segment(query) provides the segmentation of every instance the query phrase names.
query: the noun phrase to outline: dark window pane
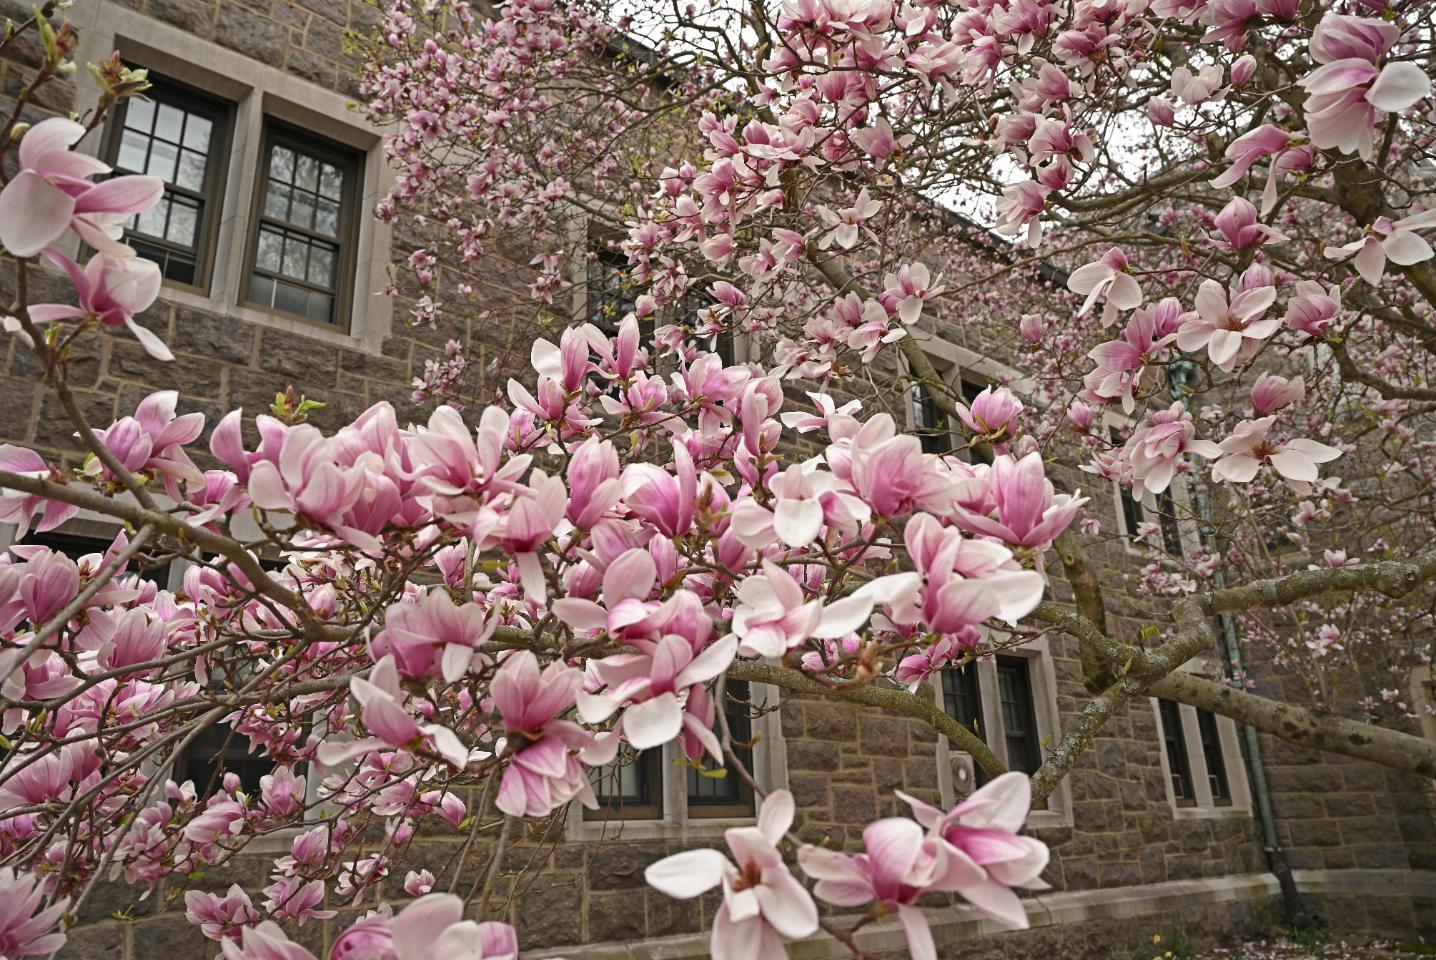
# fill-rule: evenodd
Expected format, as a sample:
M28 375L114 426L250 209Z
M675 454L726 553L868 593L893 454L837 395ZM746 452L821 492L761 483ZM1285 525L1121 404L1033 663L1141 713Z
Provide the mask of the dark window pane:
M1178 557L1183 555L1180 529L1176 511L1176 504L1169 488L1157 496L1157 508L1160 514L1159 519L1164 547L1170 555Z
M271 180L267 187L264 216L286 221L289 217L289 203L290 189L286 186Z
M1035 717L1035 708L1028 660L1018 657L998 657L996 669L1005 743L1009 768L1032 774L1041 766L1041 745Z
M143 172L146 166L149 141L145 134L126 128L121 137L119 151L115 165L120 169L133 172Z
M274 280L254 274L251 278L248 299L256 303L266 306L273 306Z
M193 151L203 154L208 153L213 124L208 118L192 114L187 119L184 134L183 145Z
M203 190L208 157L203 153L188 149L182 149L180 153L180 157L176 180L177 185L191 191L199 192Z
M247 737L222 724L215 724L201 732L191 743L185 752L180 780L192 781L201 798L220 788L225 773L233 773L238 776L245 792L252 795L258 792L261 778L273 770L276 765L274 761L250 750L251 744Z
M945 453L952 449L952 444L946 416L937 405L928 389L923 384L914 384L911 391L914 423L919 437L922 450L927 453L938 454Z
M287 283L279 282L276 287L273 305L276 309L291 313L306 314L308 301L307 291Z
M269 175L271 179L285 183L292 183L293 177L295 157L292 151L282 146L275 146L272 151Z
M316 231L325 235L333 237L338 237L340 207L338 203L325 199L320 199L317 204L313 226Z
M126 102L126 108L125 127L148 135L152 130L157 105L151 100L134 99Z
M658 748L635 754L625 747L613 763L589 770L590 781L601 810L584 813L587 819L600 819L615 817L634 819L659 819L662 815L662 749Z
M151 143L151 147L146 172L151 175L167 182L174 182L177 162L178 148L174 145L155 138Z
M627 259L621 253L602 249L590 262L588 268L587 313L586 320L610 336L616 334L620 322L635 309L637 291L627 277Z
M334 300L331 296L311 290L308 294L308 304L306 314L312 320L325 323L332 322L334 318L333 314Z
M950 667L941 672L945 709L957 722L971 730L986 743L986 734L983 726L981 698L976 663L969 663L960 667ZM981 768L974 766L976 785L980 786L986 782L986 775Z
M177 199L171 205L169 222L165 234L165 239L176 245L190 249L194 249L198 225L199 205L191 202Z
M185 113L177 108L166 103L159 103L153 133L156 138L173 145L181 143Z
M256 260L257 267L263 270L274 272L279 272L282 263L283 235L276 231L267 227L262 227L259 236Z
M688 803L693 816L741 816L751 814L753 809L752 788L735 770L724 768L722 777L710 776L690 767L688 771ZM716 705L724 711L732 740L733 752L750 773L753 767L751 744L753 737L748 702L750 698L748 683L740 681L729 681L724 703Z
M1197 709L1198 728L1211 792L1214 805L1231 805L1231 796L1225 762L1215 716L1207 710Z
M1185 736L1181 719L1180 707L1174 700L1158 699L1164 747L1167 756L1174 797L1179 806L1190 806L1195 804L1195 798Z
M1120 487L1120 494L1123 520L1125 525L1125 531L1128 537L1134 537L1139 533L1138 529L1144 518L1144 512L1140 503L1136 501L1129 489Z

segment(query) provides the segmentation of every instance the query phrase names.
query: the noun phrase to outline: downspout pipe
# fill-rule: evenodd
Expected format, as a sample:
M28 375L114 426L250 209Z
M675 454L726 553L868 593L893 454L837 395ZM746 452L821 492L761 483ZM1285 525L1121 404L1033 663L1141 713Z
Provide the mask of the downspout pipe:
M1264 854L1269 870L1277 879L1281 892L1284 914L1289 925L1296 929L1312 926L1318 919L1306 909L1278 835L1275 812L1265 768L1258 730L1249 725L1240 723L1244 763L1261 828ZM1219 617L1226 664L1225 672L1230 682L1241 682L1245 675L1235 619L1230 612L1222 612ZM1167 365L1169 385L1173 397L1188 405L1190 398L1186 385L1196 368L1190 360L1179 360ZM1210 498L1199 489L1197 499L1201 537L1204 542L1214 539ZM1213 576L1218 590L1224 587L1224 575L1219 568Z

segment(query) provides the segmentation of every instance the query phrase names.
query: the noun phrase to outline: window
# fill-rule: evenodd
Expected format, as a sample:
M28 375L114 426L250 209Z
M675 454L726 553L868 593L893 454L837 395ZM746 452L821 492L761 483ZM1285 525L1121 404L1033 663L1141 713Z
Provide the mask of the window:
M1236 726L1231 719L1167 699L1153 698L1152 702L1162 744L1161 761L1170 804L1176 819L1239 816L1250 816L1251 806L1246 778L1240 767L1241 759ZM1199 665L1188 665L1185 670L1201 673L1205 668Z
M720 777L717 770L701 771L691 767L687 771L687 804L689 818L712 817L746 817L754 814L753 794L750 784L733 769L724 767ZM724 712L731 737L733 751L749 772L753 770L752 725L748 684L742 681L727 681L726 702L718 705Z
M125 226L125 241L141 256L159 263L163 277L171 282L201 289L208 287L219 218L233 106L181 84L153 76L145 98L124 100L109 121L104 148L106 160L121 174L149 174L165 182L162 200L154 207L130 219Z
M178 782L192 781L199 796L205 797L220 788L225 773L236 773L246 794L256 795L260 788L260 778L270 773L276 766L275 760L252 751L249 739L226 724L215 723L201 731L190 744L175 765L181 776L176 777Z
M1231 804L1232 800L1228 783L1226 767L1215 716L1208 711L1197 708L1196 712L1203 756L1208 778L1208 782L1213 804L1219 806Z
M1174 700L1158 699L1162 735L1173 798L1177 806L1193 806L1197 802L1192 778L1185 735L1178 705Z
M17 546L42 546L64 555L78 564L86 556L98 555L102 558L113 543L113 539L52 530L44 533L31 531ZM169 582L169 564L145 567L141 566L140 557L131 559L121 576L136 575L161 587L165 587ZM99 573L98 566L89 573Z
M942 454L952 451L953 445L946 414L939 408L927 387L919 382L912 385L911 390L913 423L919 438L923 453Z
M570 837L578 840L617 835L627 838L718 836L736 820L751 820L756 813L757 799L750 783L733 770L721 768L707 757L701 771L683 758L676 742L635 754L624 746L615 762L589 772L599 808L591 811L575 805L568 820ZM780 723L776 714L777 692L765 685L729 680L724 703L715 705L723 710L732 736L732 748L754 779L769 790L787 785Z
M600 806L598 810L584 812L587 819L658 820L664 817L663 789L664 749L651 749L635 754L625 749L614 763L591 770L591 782ZM685 762L680 767L685 772L686 806L688 819L751 817L754 813L753 793L750 785L733 768L708 766L701 770ZM740 681L728 681L726 703L719 705L724 711L731 735L734 752L750 772L754 771L752 742L753 736L748 683ZM674 767L680 766L674 753Z
M947 713L989 745L1010 769L1032 773L1042 762L1041 734L1032 673L1032 656L997 656L941 670L943 705ZM986 779L978 767L974 772L978 786Z
M265 132L255 202L255 225L251 239L246 300L252 304L322 324L346 327L352 290L357 201L360 176L358 158L353 152L271 120Z
M637 292L627 274L627 258L619 252L604 248L596 251L587 266L585 319L609 336L615 336L622 320L636 309Z
M1038 735L1028 661L1019 657L997 657L996 668L1004 737L1009 768L1031 774L1039 768L1042 762L1040 740Z

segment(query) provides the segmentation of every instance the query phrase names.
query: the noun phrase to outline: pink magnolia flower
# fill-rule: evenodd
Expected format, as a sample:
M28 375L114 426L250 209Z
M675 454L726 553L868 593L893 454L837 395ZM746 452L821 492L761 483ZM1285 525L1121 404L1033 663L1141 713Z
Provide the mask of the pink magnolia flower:
M1253 387L1251 395L1253 407L1258 416L1263 416L1300 401L1306 392L1302 376L1292 380L1269 373L1262 373Z
M665 536L674 537L687 532L692 527L697 489L697 472L691 455L684 443L674 441L674 472L670 473L658 465L650 463L630 463L622 474L623 502L635 514L658 529Z
M1026 929L1029 925L1027 914L1011 887L1044 890L1048 885L1039 878L1049 861L1049 850L1041 840L1017 835L1026 821L1031 804L1031 786L1027 775L1012 771L995 778L946 813L901 792L897 795L911 806L916 821L980 867L986 876L980 882L956 891L983 913L1010 929Z
M942 635L934 642L918 652L905 657L900 661L896 671L896 680L913 692L930 676L967 651L975 649L980 641L981 636L976 626L968 625L953 633Z
M622 495L617 451L612 442L590 436L572 452L566 474L570 492L565 516L582 531L590 529L609 512Z
M885 308L898 316L904 324L913 324L918 320L925 302L943 293L943 286L933 286L934 281L927 266L920 262L901 265L897 272L885 274L885 289L879 298Z
M915 574L895 574L870 581L840 600L827 604L817 600L806 601L801 586L787 571L770 561L764 560L762 574L749 577L739 584L732 622L733 633L739 640L737 651L747 656L778 657L811 637L833 640L853 632L866 622L875 604L899 602L916 591L917 581Z
M164 622L152 621L144 609L136 608L112 613L92 610L89 615L92 626L103 623L108 636L96 657L97 662L107 670L119 669L159 659L166 651L166 632Z
M1213 441L1195 438L1196 428L1190 412L1179 400L1166 410L1150 412L1138 429L1134 430L1125 447L1132 469L1133 493L1139 500L1145 492L1161 493L1169 487L1177 464L1184 455L1196 455L1209 458L1219 456L1221 451Z
M259 921L260 915L254 908L250 898L239 884L232 884L224 898L210 892L192 890L185 893L186 919L192 924L200 927L202 933L212 941L237 936L244 927Z
M881 116L871 125L854 130L850 134L851 142L881 163L898 151L907 147L915 140L912 134L896 136L886 118Z
M1240 356L1251 356L1263 341L1280 328L1280 318L1265 315L1276 298L1275 287L1264 286L1232 293L1216 281L1207 279L1200 286L1195 300L1196 314L1188 316L1177 334L1177 346L1184 351L1196 351L1205 347L1212 362L1224 371L1231 371Z
M25 535L35 514L40 512L40 519L36 526L36 531L45 532L63 524L79 512L79 507L57 501L7 489L0 492L0 522L14 524L17 528L14 536L18 539ZM0 470L39 479L49 479L51 470L39 455L31 450L9 444L0 444Z
M516 932L511 925L494 921L478 922L464 919L464 901L454 894L428 894L410 903L389 922L395 960L450 960L457 957L466 960L518 960L518 945Z
M243 927L238 940L228 938L220 941L222 960L315 960L314 955L301 945L290 940L279 925L270 919L251 926Z
M0 243L15 257L31 257L57 241L72 228L87 245L105 255L133 258L133 250L119 243L123 223L130 215L151 208L163 195L163 182L156 177L135 175L113 177L97 184L90 182L92 176L107 174L112 168L97 159L71 149L86 134L83 126L68 119L54 117L33 126L21 140L19 151L20 169L0 193Z
M1014 625L1040 602L1046 586L1044 577L1035 571L1021 569L1013 560L1011 550L989 541L965 538L957 528L944 527L930 514L918 514L909 520L904 531L906 548L923 581L920 593L911 590L894 605L891 620L900 625L922 624L935 633L955 634L995 617Z
M1258 215L1255 206L1242 197L1234 197L1215 218L1214 224L1219 234L1211 238L1220 247L1234 251L1238 251L1272 242L1287 241L1287 237L1272 228L1258 222Z
M1324 249L1325 256L1341 261L1355 254L1353 264L1361 277L1374 286L1381 283L1388 260L1403 267L1432 259L1433 247L1415 231L1436 227L1436 207L1393 222L1387 217L1378 217L1371 225L1363 237L1342 246L1329 246Z
M1016 436L1018 429L1018 419L1024 407L1009 388L988 386L975 397L970 408L962 404L957 404L957 414L966 426L978 437L1000 444Z
M593 672L608 687L599 694L576 693L579 714L587 724L604 723L624 702L629 704L621 715L621 731L635 751L657 747L678 737L687 728L697 734L720 760L722 752L716 741L702 735L712 724L694 724L693 710L701 705L692 701L691 692L722 674L732 662L738 642L731 635L709 642L710 630L705 628L692 640L673 632L642 645L644 653L615 655L593 663Z
M151 356L166 361L174 359L172 353L158 336L137 323L133 317L150 307L158 297L162 279L159 266L151 261L133 256L119 257L103 253L92 256L84 268L59 253L46 254L67 272L76 291L78 306L51 303L35 304L28 308L29 318L38 325L64 319L95 317L103 326L125 326ZM6 329L18 330L18 323L7 317Z
M378 659L392 654L401 677L410 680L428 679L439 673L447 683L454 683L469 670L478 649L496 629L497 619L489 618L478 604L471 603L455 606L447 590L442 588L428 590L417 602L392 604L385 612L384 628L370 640L371 655Z
M2 867L0 871L0 956L11 958L48 955L60 950L68 938L54 929L69 904L67 897L45 907L45 882L38 877L17 871L11 867Z
M1173 97L1191 105L1201 104L1211 99L1221 86L1223 79L1223 69L1218 65L1209 65L1195 71L1185 66L1178 66L1172 71L1170 79L1170 90Z
M842 479L845 473L850 479L855 492L877 516L891 517L921 509L946 512L952 497L951 482L929 468L918 437L896 434L892 418L884 412L870 419L853 435L845 449L828 448L827 458L834 472Z
M834 243L846 251L852 249L858 242L862 225L868 220L877 215L882 206L881 202L871 199L865 186L859 192L852 205L837 212L825 206L819 206L818 211L822 218L831 228L819 241L819 248L826 249Z
M734 861L711 849L695 849L669 856L650 865L644 873L648 885L676 899L690 899L722 885L723 901L712 919L711 956L716 960L785 960L788 954L779 936L800 939L810 936L818 930L818 911L806 889L792 875L777 848L793 821L795 806L791 792L777 789L763 800L756 827L734 827L724 833Z
M1219 443L1223 455L1213 463L1212 474L1216 480L1238 483L1251 482L1263 463L1269 463L1300 495L1308 493L1312 482L1318 479L1318 464L1329 462L1341 456L1342 451L1313 440L1300 438L1280 443L1271 440L1268 435L1275 421L1274 415L1255 420L1247 420L1240 422L1232 435Z
M321 743L316 755L320 763L326 766L335 766L374 750L389 747L411 750L421 747L433 751L460 772L468 766L470 752L452 730L438 723L419 723L405 706L406 696L401 689L399 676L393 655L387 655L376 663L367 679L357 676L350 679L350 690L361 705L361 718L365 728L374 736L353 741L327 740Z
M1080 496L1080 490L1071 495L1055 493L1053 485L1046 477L1041 454L1035 451L1018 460L1009 455L998 455L989 469L975 481L983 486L982 500L990 508L980 513L971 501L959 501L953 508L954 523L974 535L994 537L1013 547L1043 550L1071 523L1087 499Z
M995 227L996 231L1005 236L1014 236L1026 226L1025 242L1031 247L1037 247L1041 239L1042 229L1040 217L1045 208L1046 200L1052 191L1035 180L1027 180L1003 188L1003 199L998 202L997 210L999 219Z
M1175 334L1159 329L1158 324L1168 310L1143 308L1133 311L1120 339L1100 344L1087 354L1098 365L1083 379L1093 397L1104 401L1120 399L1125 411L1132 412L1143 372L1156 354L1176 339Z
M1298 281L1294 286L1294 292L1288 303L1283 321L1288 327L1316 338L1323 337L1341 311L1341 293L1339 285L1334 284L1325 289L1316 281Z
M1105 299L1107 306L1104 312L1104 320L1109 322L1114 318L1115 310L1129 310L1140 306L1144 298L1139 283L1127 272L1131 262L1120 248L1113 247L1099 260L1080 266L1069 275L1067 282L1069 290L1080 295L1085 294L1086 299L1078 312L1078 317L1086 315L1098 299Z
M504 748L512 756L503 773L495 805L501 810L515 816L543 816L576 797L591 809L597 806L585 769L574 754L577 750L586 762L596 765L611 761L617 746L616 736L599 741L573 723L557 718L572 706L583 680L582 671L554 661L541 671L534 653L520 649L506 658L491 683L491 695L509 738Z
M928 892L958 892L984 884L987 873L966 855L938 836L926 836L918 822L904 818L887 818L872 823L863 831L865 853L851 855L806 845L799 851L799 864L807 875L817 881L813 892L820 899L839 907L856 907L875 900L886 910L897 913L904 929L912 960L937 960L937 952L925 914L915 903Z
M1223 155L1233 162L1229 168L1211 181L1213 186L1225 189L1234 185L1260 160L1266 157L1272 158L1267 179L1262 196L1261 212L1264 216L1274 207L1277 197L1276 183L1278 174L1282 172L1282 166L1277 158L1301 146L1306 141L1303 136L1286 131L1271 124L1264 124L1231 141Z
M1376 63L1400 37L1400 27L1388 21L1326 13L1313 31L1309 48L1312 58L1322 65L1297 81L1308 93L1304 111L1313 144L1320 148L1334 148L1370 159L1374 150L1374 135L1379 113L1398 113L1415 104L1430 93L1430 79L1418 64L1407 61L1391 62L1378 69Z

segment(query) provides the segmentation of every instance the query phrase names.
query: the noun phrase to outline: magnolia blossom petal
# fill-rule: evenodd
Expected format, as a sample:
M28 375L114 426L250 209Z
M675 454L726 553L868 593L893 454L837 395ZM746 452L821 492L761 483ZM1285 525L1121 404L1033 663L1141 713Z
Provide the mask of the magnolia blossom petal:
M22 169L0 193L0 244L15 257L32 257L60 238L68 228L75 209L75 201L71 196L34 171Z
M646 882L656 890L676 899L687 899L698 896L718 886L722 881L725 872L732 869L729 860L717 850L702 848L681 852L657 861L647 867L644 874Z
M1367 102L1379 109L1388 112L1399 112L1415 104L1427 95L1431 89L1430 77L1417 64L1407 61L1388 63L1366 93Z
M682 731L683 712L676 697L670 692L644 702L629 706L623 713L623 731L634 750L639 751L659 746L672 740Z

